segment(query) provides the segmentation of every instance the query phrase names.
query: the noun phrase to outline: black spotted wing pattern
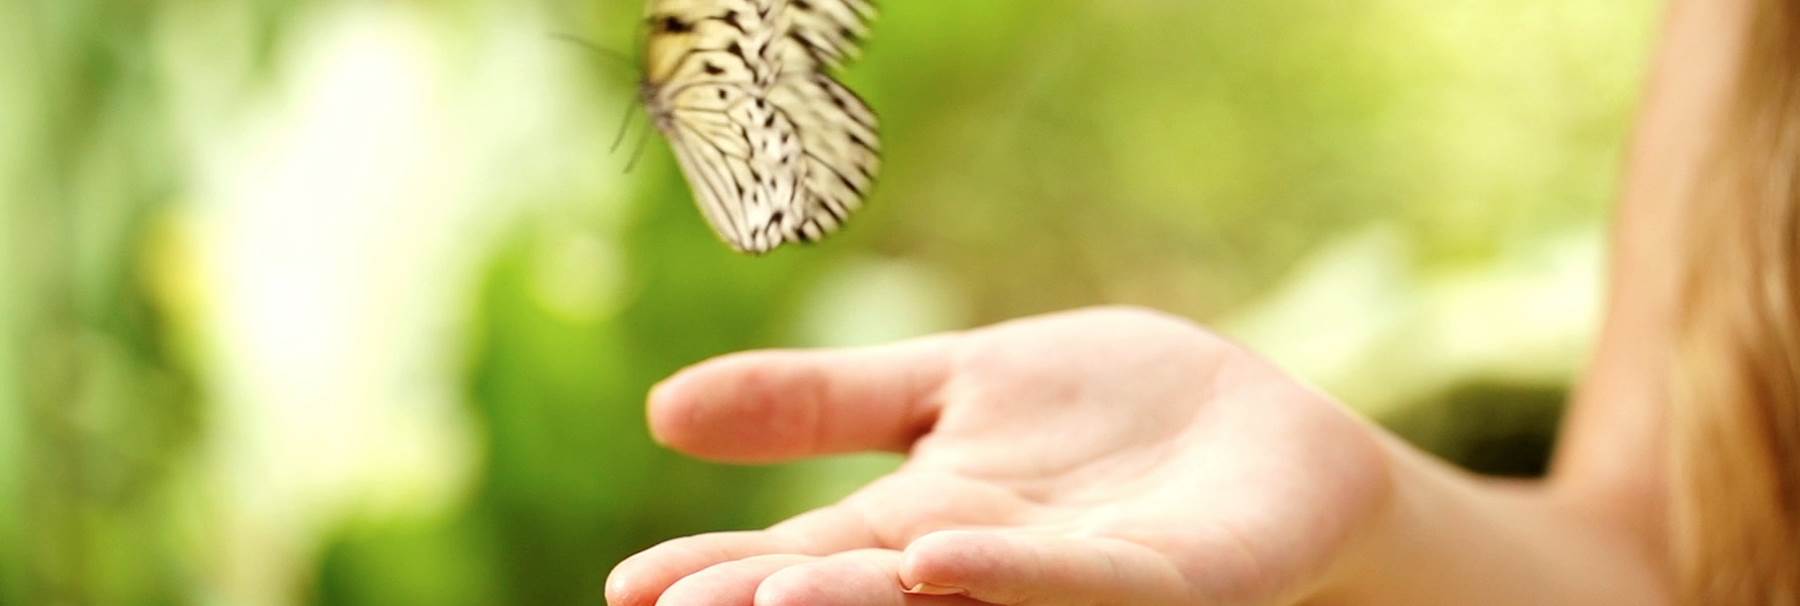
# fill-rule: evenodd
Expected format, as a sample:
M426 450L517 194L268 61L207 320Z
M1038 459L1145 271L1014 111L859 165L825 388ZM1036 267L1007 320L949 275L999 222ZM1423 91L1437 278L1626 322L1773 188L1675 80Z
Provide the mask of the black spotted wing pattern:
M879 170L879 143L875 115L862 100L825 71L855 53L856 42L864 36L874 7L864 0L652 0L649 21L651 30L643 98L656 124L670 142L704 217L725 242L741 252L763 254L789 241L814 241L839 229L867 196Z

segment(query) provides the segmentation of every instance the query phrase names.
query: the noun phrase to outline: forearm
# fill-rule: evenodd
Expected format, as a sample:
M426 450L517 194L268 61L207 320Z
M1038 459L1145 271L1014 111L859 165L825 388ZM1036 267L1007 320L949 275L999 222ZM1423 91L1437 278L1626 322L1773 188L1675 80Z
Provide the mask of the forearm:
M1745 0L1677 0L1670 3L1667 22L1633 136L1614 229L1607 310L1593 359L1573 398L1552 469L1552 480L1558 492L1623 526L1633 526L1652 549L1664 549L1666 472L1663 468L1668 419L1665 377L1671 376L1681 304L1681 281L1677 269L1683 266L1690 193L1700 186L1718 120L1730 100L1752 2Z
M1586 508L1569 506L1538 483L1508 483L1475 477L1435 460L1395 438L1385 437L1392 488L1387 506L1334 571L1313 604L1657 604L1667 602L1660 558L1618 525L1594 518Z

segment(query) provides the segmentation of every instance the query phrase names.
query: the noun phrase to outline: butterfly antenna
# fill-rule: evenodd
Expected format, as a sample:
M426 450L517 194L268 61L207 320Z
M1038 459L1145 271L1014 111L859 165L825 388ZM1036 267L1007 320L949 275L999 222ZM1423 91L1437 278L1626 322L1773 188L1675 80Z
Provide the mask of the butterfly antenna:
M633 59L618 51L602 47L588 40L574 35L561 33L549 34L552 39L573 44L581 47L597 56L607 59L635 76L639 75L639 68Z
M624 171L628 174L634 169L643 155L647 145L648 137L651 129L646 126L641 132L633 153Z
M608 152L609 154L617 152L629 131L636 113L636 106L631 104L627 104L614 140L610 146Z

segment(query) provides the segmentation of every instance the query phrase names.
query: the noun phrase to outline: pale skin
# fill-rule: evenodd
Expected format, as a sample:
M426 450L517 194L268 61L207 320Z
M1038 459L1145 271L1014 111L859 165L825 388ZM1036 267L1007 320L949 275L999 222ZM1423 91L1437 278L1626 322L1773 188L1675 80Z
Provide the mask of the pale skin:
M1565 429L1550 479L1508 483L1472 476L1429 458L1245 349L1187 321L1143 309L1113 308L1065 313L868 349L752 352L719 358L685 370L655 388L649 402L651 431L665 445L708 460L756 464L875 449L907 454L904 467L842 501L760 531L706 534L664 542L617 565L607 581L612 606L1246 604L1656 604L1669 602L1664 512L1662 386L1674 319L1681 203L1706 153L1706 134L1725 103L1749 0L1675 0L1632 148L1615 235L1607 319Z

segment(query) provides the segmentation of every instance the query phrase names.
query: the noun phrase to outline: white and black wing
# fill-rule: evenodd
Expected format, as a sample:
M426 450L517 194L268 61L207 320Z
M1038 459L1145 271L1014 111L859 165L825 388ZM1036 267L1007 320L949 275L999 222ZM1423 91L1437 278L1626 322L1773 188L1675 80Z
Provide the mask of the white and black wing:
M760 255L790 241L814 241L840 228L867 196L879 170L879 143L875 115L862 100L825 71L855 56L874 12L869 0L652 0L644 98L654 120L668 138L705 218L724 240L738 250Z
M757 98L732 85L705 84L694 86L678 96L665 132L702 210L709 223L727 243L739 251L761 254L776 248L797 230L805 213L804 153L793 123L767 100Z
M870 193L880 169L880 144L877 116L862 99L828 72L858 56L876 10L871 0L789 0L783 14L787 29L779 41L781 72L770 92L770 100L792 120L801 139L804 157L805 208L809 211L793 237L805 241L815 240L839 229Z
M858 96L823 71L810 70L801 72L784 72L770 94L771 101L786 114L794 124L802 143L804 194L803 206L807 211L794 237L806 241L816 240L839 229L853 212L860 209L873 187L880 168L878 124L875 114Z
M873 0L787 0L785 11L788 37L806 48L828 67L837 68L860 55L861 42L869 36L869 24L877 14Z
M780 75L779 0L672 1L651 14L653 79L646 82L645 103L674 151L705 218L723 240L739 251L760 254L776 248L798 229L803 211L803 150L793 122L769 101L767 90Z

